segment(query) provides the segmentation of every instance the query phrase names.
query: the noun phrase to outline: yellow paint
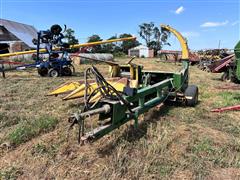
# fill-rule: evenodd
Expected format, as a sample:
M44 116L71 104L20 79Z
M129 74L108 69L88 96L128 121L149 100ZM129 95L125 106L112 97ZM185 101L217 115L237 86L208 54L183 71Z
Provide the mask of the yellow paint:
M138 70L139 66L131 64L129 65L130 67L130 79L131 79L130 83L130 87L133 88L138 88L139 77L139 73L138 75L139 71Z
M64 96L63 100L67 100L71 99L80 98L84 96L85 90L85 84L83 84L80 86L72 92L65 97ZM92 93L98 86L96 83L91 83L89 89L88 94Z
M138 88L138 80L130 80L130 82L129 86L132 88Z
M118 82L113 82L115 83L110 82L109 84L110 84L118 91L123 92L125 85L125 84ZM93 103L97 101L101 98L101 93L99 92L91 98L90 103ZM115 94L114 92L113 95Z
M119 65L112 65L110 66L109 67L110 77L119 77L120 75L120 69Z
M161 27L167 30L175 35L180 43L182 51L182 59L184 59L188 60L189 58L189 51L188 47L187 42L185 39L179 32L168 25L163 25L162 23Z
M76 81L77 82L69 82L62 85L54 90L47 95L56 95L68 93L75 90L76 89L81 86L81 83L80 83Z
M71 45L69 49L72 49L76 48L92 46L97 45L110 43L114 42L123 41L135 40L137 38L135 37L129 37L125 38L120 38L108 40L94 42L86 43L81 44ZM16 52L12 53L0 54L0 58L5 57L15 56L20 55L30 54L37 53L37 50L31 50L29 51ZM41 49L38 51L42 53L46 52L46 49ZM53 48L53 50L60 50L60 49L58 46L57 48Z
M135 64L130 64L132 63L125 65L120 65L110 66L110 69L109 69L111 77L116 77L120 76L121 67L129 67L130 71L130 87L134 88L138 88L139 76L139 66Z
M65 97L64 96L63 100L67 100L71 99L80 98L84 96L85 92L85 84L83 84L75 90ZM118 91L123 92L123 90L126 85L120 82L107 82L111 85ZM94 91L94 90L98 88L98 85L96 83L92 83L89 88L88 95ZM93 96L93 102L100 98L102 94L98 93L97 94Z
M136 68L134 66L130 65L129 64L130 68L130 79L133 80L135 79L135 75L136 71L135 70Z

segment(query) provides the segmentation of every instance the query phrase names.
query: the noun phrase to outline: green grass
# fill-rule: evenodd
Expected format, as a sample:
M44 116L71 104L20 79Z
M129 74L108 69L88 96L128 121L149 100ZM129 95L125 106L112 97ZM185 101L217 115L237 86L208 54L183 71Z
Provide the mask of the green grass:
M76 141L77 131L77 125L67 138L66 133L69 126L66 119L80 108L78 99L70 101L62 101L60 97L44 96L52 89L67 81L77 81L83 78L83 70L90 65L75 66L80 77L40 78L34 70L30 73L23 72L9 73L7 81L0 79L0 144L10 142L14 148L0 149L0 165L1 179L8 177L22 177L18 171L23 172L23 176L35 176L39 179L53 178L60 179L176 179L172 176L180 177L184 174L185 179L207 179L213 170L218 170L230 168L240 168L240 129L239 112L211 113L210 110L219 107L240 104L238 91L217 89L222 82L219 81L220 74L214 74L203 72L194 67L190 67L190 84L199 85L199 103L195 108L167 106L159 110L153 109L146 113L144 118L140 118L139 128L135 129L129 124L123 126L95 142L80 147ZM134 61L144 65L145 69L160 70L167 70L180 69L180 67L167 63L156 62L156 59L146 59ZM97 67L104 76L108 74L108 66L98 64ZM57 133L48 133L57 127ZM119 62L124 63L129 59L120 59ZM90 126L90 121L86 119L86 124ZM15 168L10 167L21 167L21 169ZM41 136L44 132L47 135ZM23 143L29 141L32 143ZM57 120L64 119L58 122Z
M22 170L19 168L13 167L9 167L9 168L2 170L0 170L0 179L3 180L13 180L18 179L19 176L23 174Z
M30 140L31 139L42 133L47 132L55 128L58 122L59 121L55 118L49 117L45 116L47 117L43 117L33 120L25 121L18 125L13 131L9 133L8 137L7 137L11 144L15 145L15 146Z
M212 148L213 143L210 139L206 138L203 139L203 140L195 144L194 145L192 149L192 152L198 154L202 153L203 152L209 154L213 153L214 152L213 147Z
M57 153L58 147L59 149L59 145L52 144L48 145L43 143L38 143L32 147L31 154L34 156L42 156L46 155L50 158L56 157L55 156Z
M6 127L12 126L19 123L21 120L21 118L20 117L13 114L11 114L9 115L8 113L4 112L0 112L0 129L2 129Z
M203 179L209 174L211 167L230 168L230 167L235 168L240 168L240 153L239 155L240 147L240 141L235 139L235 140L228 142L224 145L218 146L220 145L215 144L213 140L209 137L204 137L201 139L195 136L193 136L193 140L189 145L187 149L188 150L186 154L186 168L190 168L192 172L193 172L196 179ZM184 167L183 163L180 167Z
M219 101L216 101L215 104L216 107L222 107L229 106L238 105L240 102L240 93L236 91L232 92L224 91L226 92L220 92L216 95L218 95L218 97L220 97Z

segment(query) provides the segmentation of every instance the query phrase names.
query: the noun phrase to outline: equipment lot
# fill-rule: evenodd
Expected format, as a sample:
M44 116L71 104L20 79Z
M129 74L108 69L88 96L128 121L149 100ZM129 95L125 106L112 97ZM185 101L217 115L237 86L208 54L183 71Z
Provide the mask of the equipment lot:
M205 177L216 179L223 179L240 176L240 155L240 124L240 111L219 113L210 113L211 109L221 107L240 104L240 93L235 90L228 90L218 89L220 82L223 86L228 84L220 81L221 74L214 74L203 72L195 66L190 67L190 84L197 84L199 88L199 103L195 108L166 106L161 112L156 107L149 111L140 121L139 129L134 129L130 123L122 127L96 142L82 146L76 143L76 135L77 128L70 132L69 137L67 137L68 124L67 117L78 108L78 100L64 101L59 98L47 97L48 92L64 82L82 79L84 70L88 65L76 66L77 77L65 78L45 78L39 77L35 71L9 72L6 79L0 79L0 145L0 177L18 177L22 178L32 177L49 179L53 178L62 179L66 178L79 179L115 179L124 178L128 179L151 178L190 179L194 178L201 179ZM135 63L144 65L144 69L157 70L175 70L181 68L180 64L176 66L171 63L158 62L154 59L137 59ZM108 75L108 65L97 64L96 66L102 74ZM124 63L127 59L118 60Z

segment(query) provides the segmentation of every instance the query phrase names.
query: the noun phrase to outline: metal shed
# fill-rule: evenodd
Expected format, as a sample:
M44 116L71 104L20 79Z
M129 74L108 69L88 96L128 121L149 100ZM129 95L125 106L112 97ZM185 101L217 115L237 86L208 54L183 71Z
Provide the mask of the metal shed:
M146 46L142 45L140 45L131 49L129 49L128 54L129 56L144 57L148 57L146 58L150 57L154 57L154 50L150 49Z
M32 39L37 37L37 31L33 26L8 20L2 19L0 19L0 53L6 53L6 47L8 47L8 52L12 52L21 51L23 50L35 48L35 46L32 42Z

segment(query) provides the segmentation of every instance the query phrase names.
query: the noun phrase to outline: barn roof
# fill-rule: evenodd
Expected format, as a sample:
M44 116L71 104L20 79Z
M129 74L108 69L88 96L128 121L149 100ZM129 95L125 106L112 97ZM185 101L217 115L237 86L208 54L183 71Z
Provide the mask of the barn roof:
M10 32L14 35L20 40L24 42L24 43L30 47L34 47L36 46L32 43L32 39L37 37L37 31L33 26L25 24L12 21L3 19L0 19L0 25L3 26Z

